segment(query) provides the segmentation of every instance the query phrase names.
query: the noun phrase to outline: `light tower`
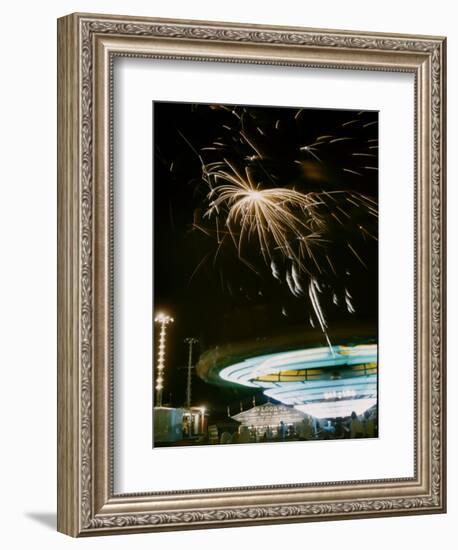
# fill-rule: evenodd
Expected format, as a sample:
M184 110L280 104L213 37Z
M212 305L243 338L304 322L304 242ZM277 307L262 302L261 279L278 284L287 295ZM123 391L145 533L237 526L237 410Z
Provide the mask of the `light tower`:
M191 398L192 370L193 366L192 365L192 350L194 344L198 343L199 339L192 337L188 337L183 341L188 344L189 348L188 356L187 377L186 403L186 408L190 410L191 404Z
M157 374L155 386L156 394L156 407L162 407L162 393L164 385L165 354L166 344L166 336L167 326L175 320L168 315L161 313L155 317L154 321L160 325L159 343L158 347L157 364Z

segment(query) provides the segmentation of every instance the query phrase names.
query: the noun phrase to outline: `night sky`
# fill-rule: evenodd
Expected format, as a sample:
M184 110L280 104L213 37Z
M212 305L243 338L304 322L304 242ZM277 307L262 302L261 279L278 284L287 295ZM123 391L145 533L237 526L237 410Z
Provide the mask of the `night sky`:
M193 104L154 102L154 312L164 311L176 319L168 328L167 353L163 402L180 407L185 403L187 347L183 340L190 336L200 338L193 357L196 364L200 353L219 345L263 338L300 330L317 332L317 340L326 343L308 293L293 290L295 284L306 290L312 278L316 280L320 304L330 330L351 320L376 326L378 315L378 228L376 215L378 192L378 112L335 110ZM209 195L212 186L225 184L214 176L224 163L226 173L249 176L259 189L288 189L324 197L316 211L326 228L311 244L313 258L305 256L303 270L298 277L297 262L274 246L263 256L258 238L241 234L235 219L232 237L224 224L229 206L211 210L211 203L218 194ZM228 404L237 413L240 401L250 407L253 392L242 388L226 388L207 384L193 375L193 405L206 405L217 416L224 416ZM299 220L303 213L293 205L287 205ZM262 394L257 393L257 403L266 401ZM350 308L345 301L349 293Z

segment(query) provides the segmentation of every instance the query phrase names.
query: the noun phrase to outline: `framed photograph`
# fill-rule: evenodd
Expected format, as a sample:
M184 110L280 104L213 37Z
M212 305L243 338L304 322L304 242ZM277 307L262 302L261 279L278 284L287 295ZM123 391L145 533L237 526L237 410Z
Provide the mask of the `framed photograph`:
M58 198L59 268L58 293L58 530L77 536L445 512L445 38L73 13L58 20Z

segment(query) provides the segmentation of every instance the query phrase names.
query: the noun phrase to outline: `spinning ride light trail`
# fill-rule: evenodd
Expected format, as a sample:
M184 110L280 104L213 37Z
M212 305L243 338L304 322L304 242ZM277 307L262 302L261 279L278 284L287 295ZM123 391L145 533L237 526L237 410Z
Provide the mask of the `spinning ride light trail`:
M359 415L377 403L377 344L360 344L355 346L339 345L328 347L313 348L259 355L225 367L219 371L219 377L224 381L253 388L261 388L266 396L318 418L344 417L349 415L354 411Z

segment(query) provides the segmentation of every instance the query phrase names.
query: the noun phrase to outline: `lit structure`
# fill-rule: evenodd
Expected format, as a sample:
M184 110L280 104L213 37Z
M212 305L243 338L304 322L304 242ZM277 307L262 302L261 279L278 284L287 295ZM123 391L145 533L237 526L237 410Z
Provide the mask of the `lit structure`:
M250 409L235 414L232 418L242 424L240 425L258 429L274 428L277 429L281 421L286 425L298 424L307 416L295 408L280 404L274 404L270 402L255 406Z
M175 320L171 317L163 313L159 313L154 319L160 326L157 360L157 367L156 365L157 374L155 383L156 397L156 407L162 407L162 395L164 384L165 355L166 349L166 338L167 326Z
M185 432L186 437L193 437L207 433L207 419L208 415L207 410L205 406L194 406L183 410L183 425L187 424Z
M367 340L352 344L349 338L339 345L312 347L261 354L248 353L245 349L243 355L233 355L229 363L219 363L217 355L208 355L206 369L201 361L201 373L206 379L215 383L246 386L255 389L262 388L264 395L280 403L294 407L299 411L320 419L346 417L354 411L359 415L377 404L377 344Z

